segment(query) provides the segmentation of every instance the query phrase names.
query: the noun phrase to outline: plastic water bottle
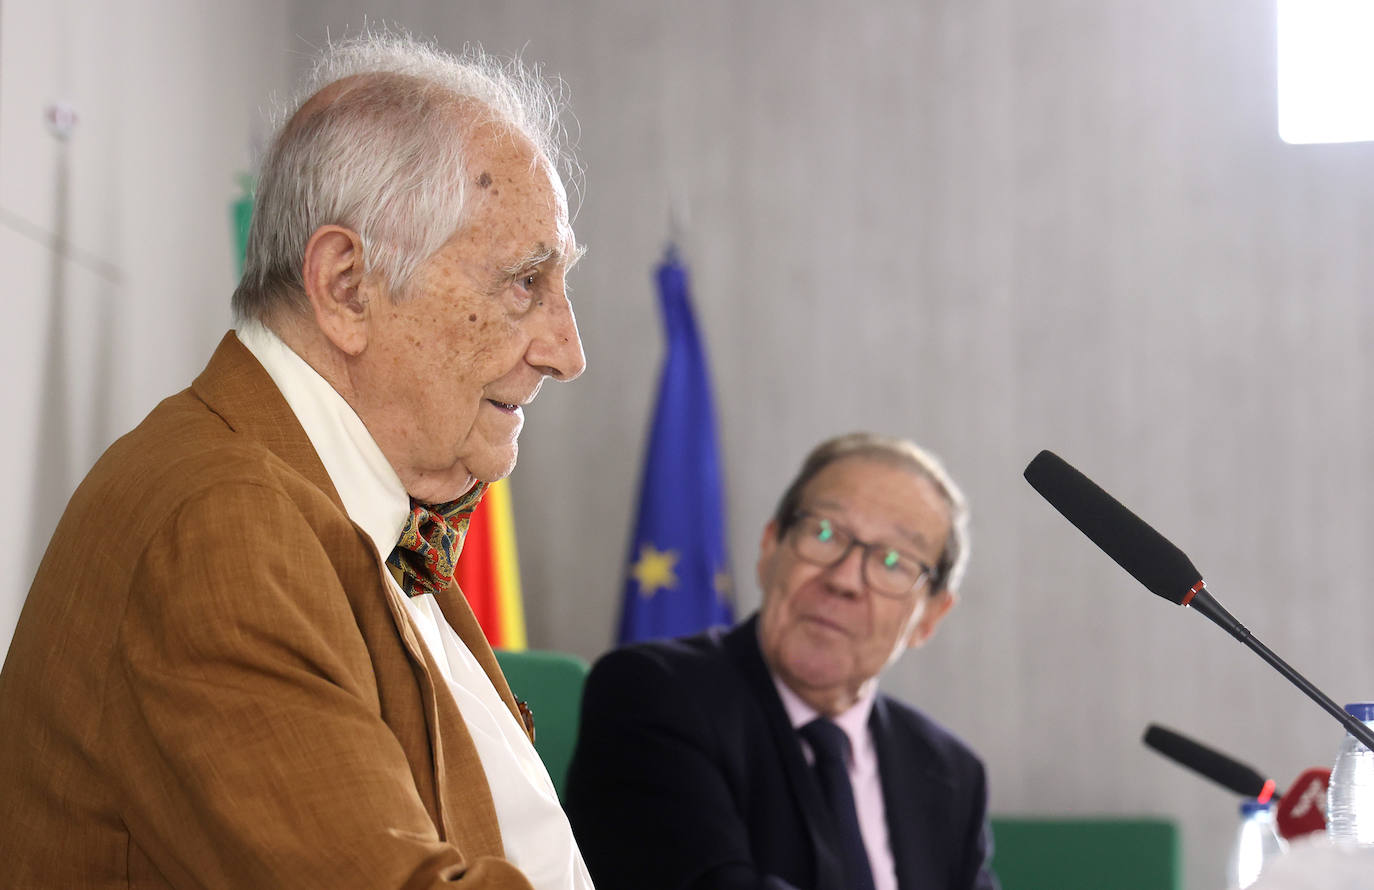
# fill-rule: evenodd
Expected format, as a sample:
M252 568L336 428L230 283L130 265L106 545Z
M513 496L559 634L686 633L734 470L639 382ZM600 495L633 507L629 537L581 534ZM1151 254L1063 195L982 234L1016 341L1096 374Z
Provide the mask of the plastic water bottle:
M1328 794L1327 827L1328 837L1334 842L1350 844L1374 845L1374 753L1347 731L1332 771ZM1347 704L1345 711L1374 729L1374 702Z
M1233 890L1244 890L1256 881L1264 868L1287 850L1287 843L1278 835L1274 821L1274 814L1269 802L1261 803L1255 800L1246 800L1240 806L1241 821L1228 865L1228 889Z

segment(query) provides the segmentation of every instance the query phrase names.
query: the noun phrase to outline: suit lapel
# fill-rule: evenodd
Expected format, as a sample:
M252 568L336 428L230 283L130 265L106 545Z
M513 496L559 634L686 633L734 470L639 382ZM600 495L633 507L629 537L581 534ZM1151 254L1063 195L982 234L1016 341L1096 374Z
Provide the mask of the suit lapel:
M931 839L939 837L938 823L944 813L949 813L953 792L950 777L928 766L934 761L931 753L919 740L908 733L900 733L884 698L880 693L875 702L869 723L878 759L890 844L900 890L943 885L947 876L941 873L932 855Z
M481 666L519 725L524 726L524 722L513 694L486 637L460 588L455 583L436 598L446 619Z
M804 756L795 730L792 726L759 648L757 637L757 614L726 634L723 640L724 648L738 664L752 694L759 704L799 811L804 814L813 853L817 890L844 887L843 866L837 849L831 841L837 833L820 789Z
M459 787L449 780L450 775L469 777L486 776L478 751L455 700L432 653L418 638L403 600L404 594L392 584L389 571L369 544L368 550L376 557L375 573L381 584L381 594L386 600L396 629L402 638L420 694L424 715L429 757L433 765L432 788L436 806L435 820L442 839L455 844L461 837L464 856L470 858L486 855L504 856L504 847L490 787L486 781L469 781ZM360 536L367 540L366 535L359 529Z

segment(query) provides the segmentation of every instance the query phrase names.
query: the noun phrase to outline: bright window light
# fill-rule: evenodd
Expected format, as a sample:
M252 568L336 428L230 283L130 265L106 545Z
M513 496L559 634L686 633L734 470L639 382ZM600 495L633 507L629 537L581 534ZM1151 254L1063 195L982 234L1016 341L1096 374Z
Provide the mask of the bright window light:
M1281 139L1291 144L1374 141L1374 0L1277 0L1278 69L1278 128Z

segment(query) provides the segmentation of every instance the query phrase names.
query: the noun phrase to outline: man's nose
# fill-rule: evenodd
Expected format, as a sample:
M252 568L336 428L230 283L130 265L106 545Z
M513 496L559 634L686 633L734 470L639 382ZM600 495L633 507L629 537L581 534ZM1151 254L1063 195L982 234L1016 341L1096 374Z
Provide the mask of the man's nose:
M571 381L583 373L586 363L578 329L572 307L566 297L561 295L556 299L548 300L542 310L545 314L541 327L531 343L527 359L546 375L561 381Z
M865 590L864 567L866 552L863 546L856 543L852 545L839 562L831 566L827 571L827 583L834 592L856 597Z

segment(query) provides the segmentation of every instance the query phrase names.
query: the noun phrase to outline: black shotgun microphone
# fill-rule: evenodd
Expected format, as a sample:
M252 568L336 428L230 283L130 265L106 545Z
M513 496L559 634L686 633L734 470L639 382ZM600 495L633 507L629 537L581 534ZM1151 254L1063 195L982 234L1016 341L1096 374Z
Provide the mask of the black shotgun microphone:
M1267 779L1255 769L1205 745L1157 724L1150 724L1141 740L1148 746L1179 764L1243 796L1256 798L1263 802L1279 797L1272 779Z
M1348 731L1369 748L1374 751L1374 732L1331 700L1257 639L1206 591L1202 576L1183 552L1101 488L1054 453L1044 449L1028 465L1023 474L1034 489L1110 557L1150 591L1176 604L1191 607L1244 643L1342 724Z

